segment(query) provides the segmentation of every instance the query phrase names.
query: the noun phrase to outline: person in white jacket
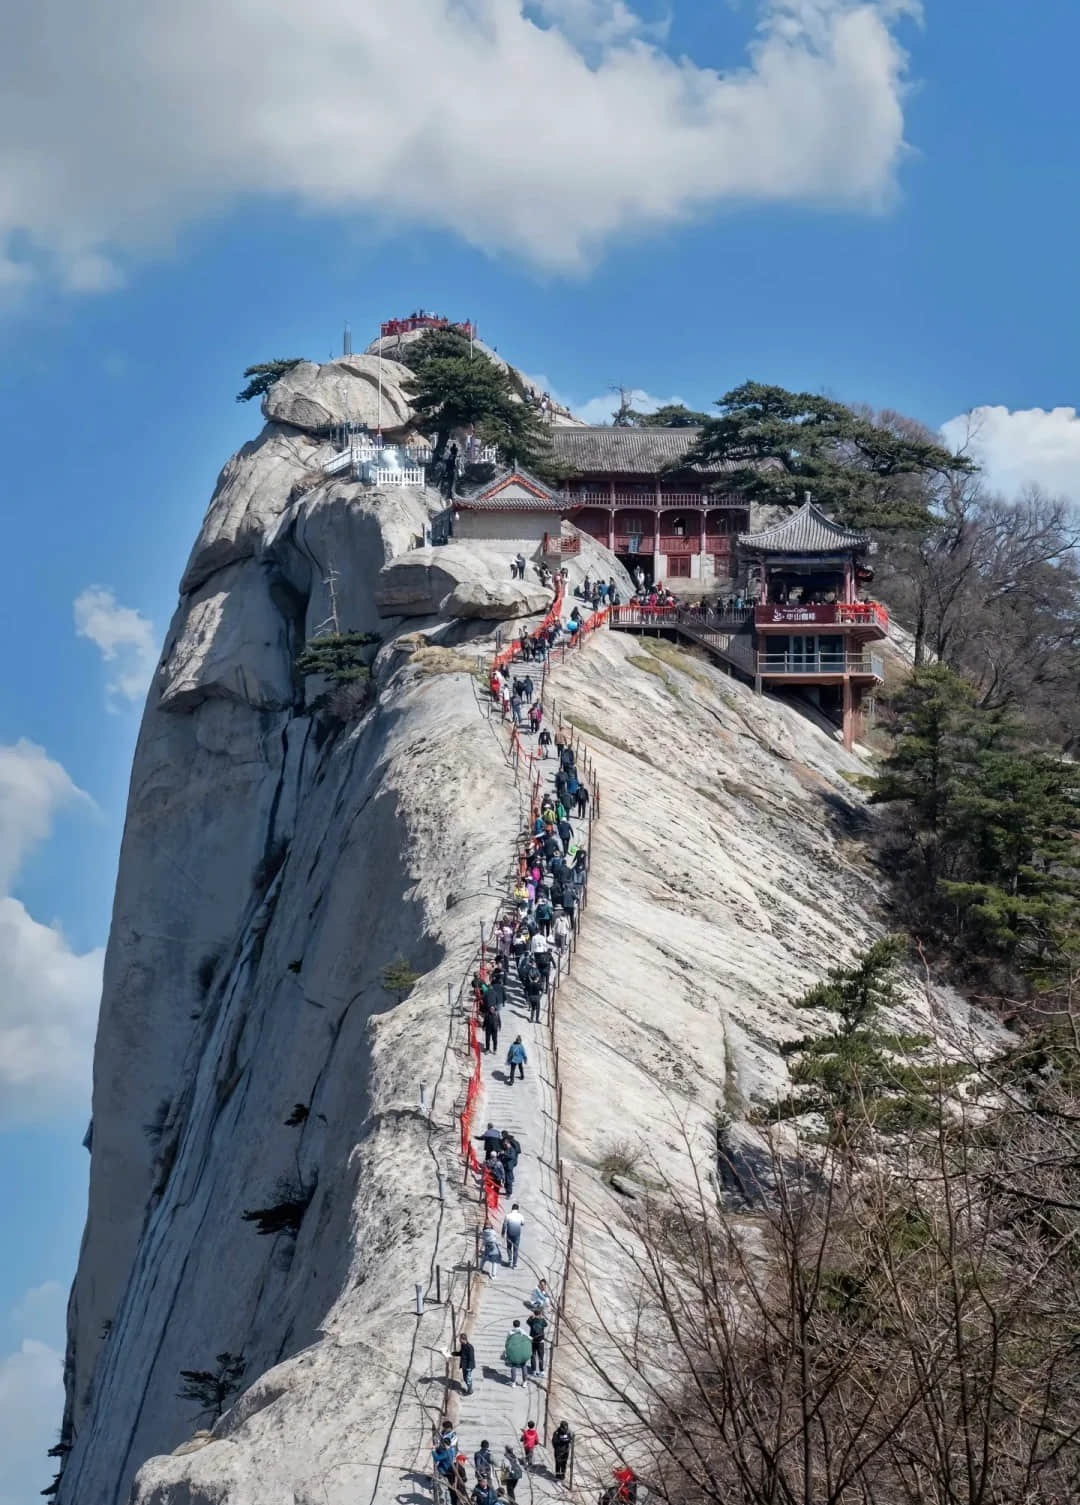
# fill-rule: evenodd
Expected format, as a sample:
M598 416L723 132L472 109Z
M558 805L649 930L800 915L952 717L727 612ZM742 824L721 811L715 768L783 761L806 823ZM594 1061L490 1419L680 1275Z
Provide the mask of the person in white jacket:
M514 1203L504 1219L502 1231L505 1240L507 1261L512 1269L516 1269L519 1257L520 1243L524 1225L524 1220L517 1203Z

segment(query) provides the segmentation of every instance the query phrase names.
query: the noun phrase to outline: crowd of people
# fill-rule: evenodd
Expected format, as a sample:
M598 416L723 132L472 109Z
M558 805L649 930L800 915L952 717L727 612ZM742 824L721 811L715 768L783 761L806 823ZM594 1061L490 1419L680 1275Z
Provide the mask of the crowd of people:
M547 728L529 664L543 661L564 632L572 637L584 624L576 607L565 624L556 623L536 634L521 633L512 667L491 673L491 695L505 717L536 735L539 755L546 758L553 747L557 763L524 841L519 871L494 929L494 956L473 977L473 993L486 1056L496 1058L514 977L527 1006L529 1023L538 1024L578 924L588 873L589 853L572 824L587 817L592 797L579 773L573 744ZM542 1441L532 1418L497 1459L485 1437L472 1457L473 1480L470 1486L468 1454L460 1450L456 1432L447 1417L438 1433L432 1451L437 1498L456 1505L516 1505L516 1487L524 1475L536 1468ZM478 1268L492 1282L501 1268L516 1271L527 1236L527 1218L514 1194L522 1146L513 1132L490 1121L476 1138L482 1148L480 1167L486 1213L478 1235ZM513 1386L543 1381L554 1299L546 1278L540 1277L525 1303L526 1316L512 1320L500 1354ZM550 1439L551 1478L565 1484L574 1440L568 1423L561 1420ZM637 1481L632 1469L622 1464L612 1472L615 1483L601 1493L601 1505L636 1505ZM466 1331L445 1355L458 1361L462 1394L472 1395L478 1355ZM510 1087L523 1080L530 1060L522 1033L516 1033L504 1057ZM590 604L610 604L614 582L588 582Z

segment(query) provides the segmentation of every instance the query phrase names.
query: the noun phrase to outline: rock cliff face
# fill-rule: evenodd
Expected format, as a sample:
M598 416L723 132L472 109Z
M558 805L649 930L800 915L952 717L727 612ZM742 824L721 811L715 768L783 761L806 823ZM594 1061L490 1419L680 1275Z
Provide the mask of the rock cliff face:
M419 1498L424 1489L408 1475L427 1461L433 1348L448 1335L412 1317L413 1284L466 1259L475 1209L439 1189L460 1174L454 1113L462 1092L461 1014L453 1010L512 857L524 807L499 728L488 721L474 668L492 632L473 612L497 565L478 552L475 580L461 564L433 586L427 553L409 561L439 498L328 482L290 501L295 483L324 453L308 409L294 404L226 466L186 572L138 742L115 902L96 1055L90 1210L70 1311L67 1429L74 1442L58 1495L67 1505L287 1505ZM866 812L846 776L861 766L823 729L695 659L603 632L552 677L552 695L580 725L604 786L604 819L593 850L593 889L575 973L559 1000L574 1026L563 1034L564 1152L577 1184L603 1198L597 1165L609 1140L648 1134L674 1102L701 1126L782 1080L776 1044L796 1031L788 1001L836 956L877 930L875 875L862 849ZM374 705L344 729L311 714L293 667L298 647L335 612L342 627L382 631ZM204 1444L165 1458L214 1419L178 1397L180 1370L212 1370L220 1353L243 1355L245 1390ZM384 987L383 969L401 957L420 977L404 1000ZM577 567L618 570L597 547ZM462 589L470 607L454 614L448 599Z

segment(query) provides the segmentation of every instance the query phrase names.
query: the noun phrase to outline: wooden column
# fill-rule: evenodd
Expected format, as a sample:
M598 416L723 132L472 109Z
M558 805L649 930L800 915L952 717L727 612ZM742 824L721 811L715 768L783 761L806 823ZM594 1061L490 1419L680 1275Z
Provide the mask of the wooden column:
M614 519L615 509L613 504L609 510L608 548L614 554L615 546L615 530Z
M701 509L700 532L699 577L704 583L705 577L706 537L707 508L703 503Z
M850 675L845 671L843 679L843 741L845 749L852 750L855 739L855 713L853 690Z

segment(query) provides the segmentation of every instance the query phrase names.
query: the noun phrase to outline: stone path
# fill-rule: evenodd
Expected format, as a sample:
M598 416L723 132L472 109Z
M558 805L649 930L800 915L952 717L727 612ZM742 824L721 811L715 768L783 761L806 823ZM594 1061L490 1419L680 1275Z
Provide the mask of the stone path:
M535 1024L528 1023L528 1008L514 969L510 971L498 1053L482 1057L485 1093L473 1127L481 1131L489 1121L514 1133L522 1148L512 1196L501 1198L499 1217L491 1220L500 1233L503 1213L516 1201L526 1220L517 1270L502 1263L494 1280L485 1277L468 1330L478 1356L473 1395L459 1397L458 1446L469 1459L469 1479L473 1481L472 1456L485 1437L498 1460L509 1442L521 1458L520 1434L531 1418L546 1441L559 1418L546 1418L546 1377L528 1378L525 1386L512 1386L502 1354L505 1338L515 1318L524 1326L529 1315L527 1303L539 1277L547 1277L557 1301L561 1296L567 1233L559 1198L556 1156L556 1093L546 1014ZM540 1448L533 1473L518 1484L518 1501L555 1494L550 1447ZM511 1041L520 1033L529 1056L525 1077L510 1088L505 1057ZM576 835L589 844L588 818L573 822ZM557 764L549 759L545 787L553 782ZM549 1318L549 1340L555 1323Z

